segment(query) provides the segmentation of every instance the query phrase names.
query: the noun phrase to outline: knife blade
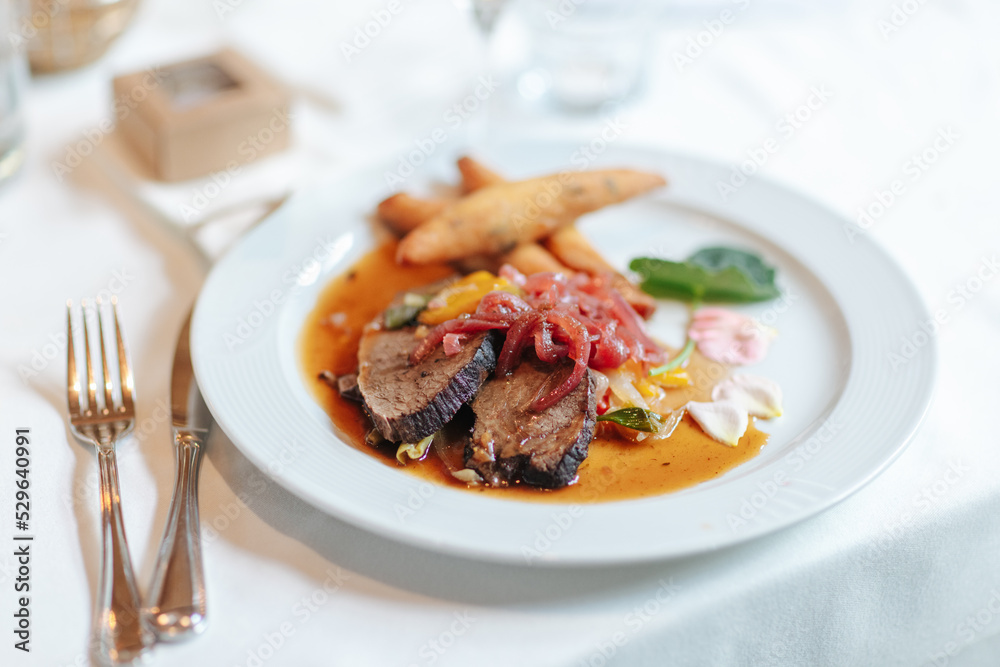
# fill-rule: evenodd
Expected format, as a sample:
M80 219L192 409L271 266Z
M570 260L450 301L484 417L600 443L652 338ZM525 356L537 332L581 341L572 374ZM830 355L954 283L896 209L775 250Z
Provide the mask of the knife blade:
M198 505L198 485L201 457L212 421L195 379L190 354L190 328L191 316L190 312L180 332L174 356L171 383L171 413L176 466L175 484L163 536L154 569L153 580L144 610L146 623L160 641L175 641L204 631L207 610L202 559Z

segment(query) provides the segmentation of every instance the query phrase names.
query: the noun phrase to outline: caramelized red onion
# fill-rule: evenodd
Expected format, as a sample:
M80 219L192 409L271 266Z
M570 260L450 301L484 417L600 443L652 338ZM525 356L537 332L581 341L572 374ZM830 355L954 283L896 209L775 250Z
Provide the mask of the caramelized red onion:
M596 370L616 368L629 359L642 363L662 363L664 353L646 332L641 318L612 285L610 276L590 277L580 273L570 278L558 273L537 273L526 277L505 264L499 274L524 289L525 298L503 291L492 291L482 298L474 314L446 321L432 329L411 354L410 364L418 364L447 338L446 352L453 355L468 334L494 329L506 330L506 338L498 358L496 374L508 375L517 364L525 348L531 343L538 359L551 364L568 357L574 361L573 370L557 387L535 398L531 407L538 412L556 403L571 392L585 376L588 365Z
M470 318L460 318L447 321L431 330L412 352L409 361L411 365L415 365L431 354L442 341L447 334L456 333L476 333L492 329L506 329L510 327L511 321L499 319L492 321Z
M534 331L544 318L544 314L536 310L531 310L521 314L508 330L504 344L498 357L496 369L497 375L504 376L509 374L517 363L525 346L530 339Z
M537 397L532 401L531 410L541 411L556 403L575 389L585 376L591 352L591 338L585 325L571 313L558 307L548 311L545 316L546 320L566 333L570 341L571 349L568 356L575 361L573 370L560 385L543 396Z
M459 353L462 345L468 337L468 334L459 333L452 333L444 335L443 339L443 345L446 355L453 356Z

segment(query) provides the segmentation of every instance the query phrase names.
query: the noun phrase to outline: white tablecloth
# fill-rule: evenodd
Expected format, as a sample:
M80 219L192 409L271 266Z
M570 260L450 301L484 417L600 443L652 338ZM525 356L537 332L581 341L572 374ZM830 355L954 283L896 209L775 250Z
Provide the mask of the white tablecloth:
M775 137L778 147L759 171L856 220L867 210L866 228L909 273L933 311L944 311L948 320L933 337L941 352L937 392L930 414L904 454L880 477L841 504L788 530L735 548L674 561L618 568L534 569L473 562L400 546L321 514L270 481L216 432L200 486L211 627L194 642L156 648L153 665L269 666L274 665L995 665L1000 661L1000 456L996 429L1000 288L991 267L1000 246L996 201L1000 98L1000 7L989 0L944 2L886 1L871 3L719 3L658 11L646 90L619 114L626 140L737 164ZM141 584L148 584L172 485L173 463L164 411L173 346L179 326L205 275L205 266L187 243L112 179L97 159L88 157L61 182L52 165L111 113L110 76L235 43L298 88L335 103L303 105L295 130L296 149L326 170L345 170L377 158L390 161L439 123L449 107L473 90L481 70L475 28L451 3L404 3L389 25L348 64L340 45L384 3L146 0L135 24L101 62L79 71L34 81L27 98L29 160L18 178L0 187L0 280L6 299L0 314L0 513L0 614L9 629L14 608L13 503L14 429L29 426L33 441L32 652L22 654L5 628L0 665L84 665L99 559L96 463L92 451L67 437L64 390L64 300L107 291L120 296L139 386L140 436L119 448L125 522ZM548 136L586 136L603 121L593 115L555 119L500 103L513 92L510 81L490 121L506 131L529 126ZM728 7L735 18L689 62L677 57ZM811 101L813 107L790 133L779 124ZM898 179L904 186L880 215L876 204ZM498 60L512 32L502 24L497 39ZM311 166L294 183L309 181Z

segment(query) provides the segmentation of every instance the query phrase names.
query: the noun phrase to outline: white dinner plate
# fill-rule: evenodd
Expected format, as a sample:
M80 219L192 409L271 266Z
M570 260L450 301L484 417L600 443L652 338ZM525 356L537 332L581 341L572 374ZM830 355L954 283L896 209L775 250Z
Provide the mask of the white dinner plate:
M785 391L785 415L759 425L772 437L757 457L713 480L682 491L644 499L576 506L508 500L428 484L340 440L303 380L296 353L299 330L325 284L375 246L368 219L376 203L389 193L386 174L399 168L399 163L333 180L297 195L232 249L212 271L197 303L192 328L193 361L198 381L216 421L247 458L289 490L320 509L378 534L431 549L483 559L524 563L603 564L671 557L713 549L774 531L822 511L862 487L888 465L909 441L930 403L935 369L934 341L924 331L931 318L911 283L891 259L854 225L813 202L757 177L723 197L718 183L728 183L733 170L691 158L613 145L588 167L623 166L658 170L671 184L660 192L586 216L578 225L611 262L624 269L631 257L657 255L680 260L704 245L725 244L754 249L777 267L783 298L775 302L737 307L780 330L766 360L745 370L775 379ZM587 160L576 145L532 142L491 150L479 157L513 179L579 167ZM682 343L686 312L683 305L664 301L651 326L654 334L673 346ZM419 190L433 181L455 182L454 166L443 158L408 177L404 189Z

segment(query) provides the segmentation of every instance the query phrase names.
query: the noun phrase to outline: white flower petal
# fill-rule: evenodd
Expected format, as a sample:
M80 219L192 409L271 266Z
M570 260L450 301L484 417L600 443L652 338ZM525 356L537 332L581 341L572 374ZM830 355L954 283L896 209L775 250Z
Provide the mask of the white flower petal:
M710 437L728 446L735 447L746 431L749 423L749 414L742 406L733 401L693 402L686 403L685 408L692 417Z
M739 374L721 382L713 389L712 396L713 401L733 401L745 408L748 413L753 416L765 419L782 416L782 392L778 384L767 378L746 374Z

